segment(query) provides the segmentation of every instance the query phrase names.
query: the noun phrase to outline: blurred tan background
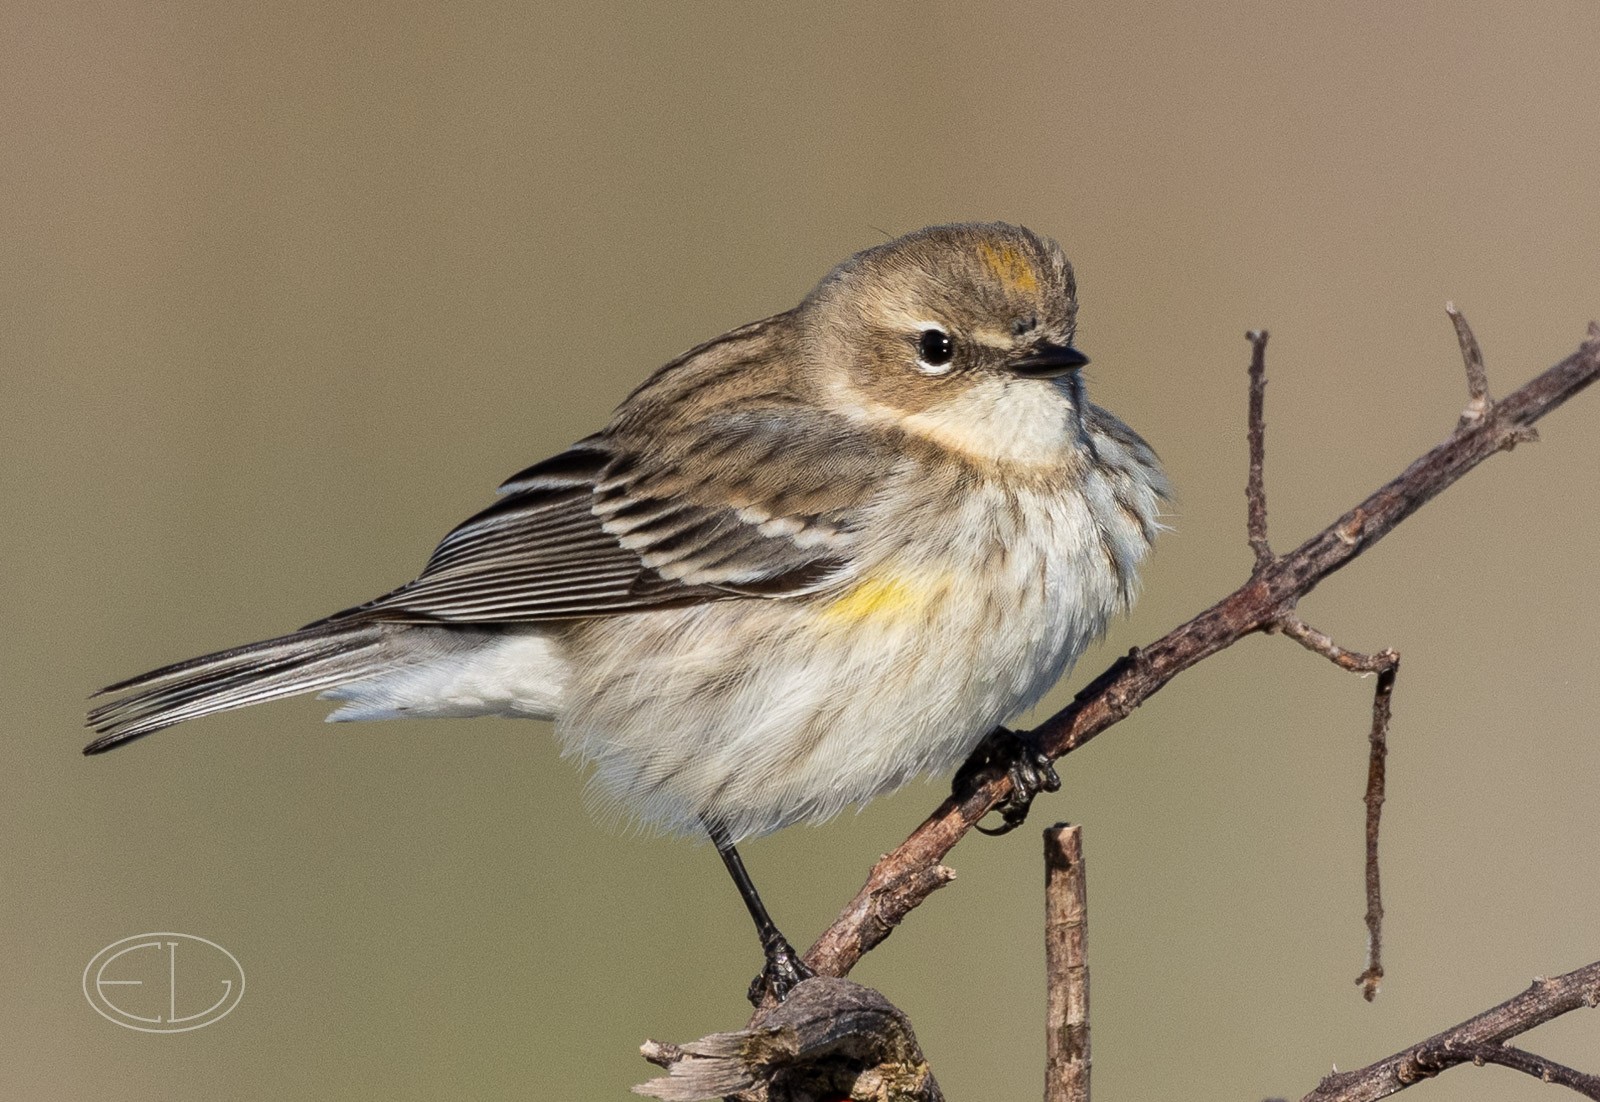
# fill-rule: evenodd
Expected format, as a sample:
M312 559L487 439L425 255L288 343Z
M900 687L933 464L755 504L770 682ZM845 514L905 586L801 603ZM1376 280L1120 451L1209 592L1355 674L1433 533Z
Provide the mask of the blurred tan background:
M740 1024L758 953L745 916L710 848L601 830L543 725L483 721L323 727L321 703L293 701L193 725L93 761L78 756L85 694L156 664L288 629L410 578L443 531L489 500L496 481L595 428L635 381L691 343L791 304L846 254L932 221L1004 217L1058 237L1077 264L1093 392L1155 443L1182 494L1137 609L1070 684L1196 612L1243 579L1245 329L1272 329L1268 481L1276 542L1291 547L1445 435L1465 399L1444 301L1454 298L1478 330L1500 393L1570 352L1600 308L1600 99L1593 80L1600 12L1592 3L875 4L766 9L751 5L16 3L6 5L0 60L0 233L5 685L0 1097L24 1099L618 1098L652 1071L633 1052L645 1036L681 1040ZM1495 459L1306 601L1304 614L1352 648L1402 650L1385 840L1389 979L1376 1006L1362 1003L1361 805L1371 687L1280 640L1254 639L1186 674L1128 722L1064 764L1065 785L1016 836L965 841L950 859L960 875L857 971L907 1010L951 1099L1037 1097L1043 1060L1039 828L1060 817L1087 825L1097 1091L1107 1099L1298 1097L1326 1071L1375 1059L1600 952L1596 542L1600 393L1586 394L1545 422L1544 442ZM102 945L152 929L204 935L239 956L249 990L229 1019L191 1034L155 1037L113 1027L85 1005L79 975ZM749 846L752 871L791 938L808 941L945 790L942 778L829 824ZM1463 1070L1416 1097L1537 1100L1547 1089L1502 1069ZM1576 1016L1529 1038L1531 1047L1600 1072L1600 1021Z

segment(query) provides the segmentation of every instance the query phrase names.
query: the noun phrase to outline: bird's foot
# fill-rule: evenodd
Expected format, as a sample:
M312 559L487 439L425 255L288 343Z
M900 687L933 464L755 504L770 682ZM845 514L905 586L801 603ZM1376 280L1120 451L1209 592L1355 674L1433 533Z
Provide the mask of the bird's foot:
M1024 824L1034 798L1041 792L1054 792L1060 789L1061 782L1050 758L1031 739L1003 727L997 727L977 747L958 771L952 783L952 791L959 799L970 793L973 788L999 773L1007 775L1013 784L1011 793L993 809L1002 815L1003 823L995 828L975 827L982 833L993 836L1006 834Z
M777 1002L783 1002L791 990L804 980L814 977L816 973L804 961L801 955L775 928L769 936L762 937L766 960L762 971L750 984L748 997L752 1005L759 1007L769 992Z

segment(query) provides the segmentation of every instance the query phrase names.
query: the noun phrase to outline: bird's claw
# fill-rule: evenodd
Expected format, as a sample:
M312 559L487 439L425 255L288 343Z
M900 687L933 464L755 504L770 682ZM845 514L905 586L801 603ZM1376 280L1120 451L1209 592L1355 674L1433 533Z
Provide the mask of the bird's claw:
M806 979L812 978L817 974L804 962L802 955L779 933L775 938L763 939L766 961L762 971L751 982L747 996L752 1005L759 1007L769 992L777 1002L783 1002L791 990Z
M957 772L952 785L954 792L959 798L997 772L1003 772L1012 782L1011 792L993 809L1001 814L1003 823L995 828L975 827L982 833L992 836L1004 835L1024 824L1035 797L1041 792L1053 792L1060 789L1061 782L1050 758L1031 740L1001 726L989 734Z

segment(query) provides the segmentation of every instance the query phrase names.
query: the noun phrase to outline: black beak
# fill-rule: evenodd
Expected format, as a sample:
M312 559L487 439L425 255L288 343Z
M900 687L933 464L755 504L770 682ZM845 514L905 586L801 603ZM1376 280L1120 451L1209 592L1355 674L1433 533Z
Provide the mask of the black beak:
M1017 375L1028 378L1056 378L1083 367L1090 362L1088 357L1070 345L1057 345L1045 343L1037 346L1026 354L1010 361L1007 366Z

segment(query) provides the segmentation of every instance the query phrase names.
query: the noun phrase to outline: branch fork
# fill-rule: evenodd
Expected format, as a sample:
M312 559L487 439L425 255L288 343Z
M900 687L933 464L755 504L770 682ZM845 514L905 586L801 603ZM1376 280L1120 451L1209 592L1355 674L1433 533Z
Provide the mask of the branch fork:
M1288 599L1261 629L1266 634L1281 634L1349 672L1377 675L1369 737L1368 781L1365 796L1365 883L1368 960L1356 981L1368 1003L1376 999L1384 973L1382 962L1382 908L1379 856L1381 809L1385 799L1386 759L1392 695L1401 655L1391 648L1370 655L1348 650L1297 616L1297 597ZM1268 535L1268 513L1264 482L1265 423L1264 412L1266 330L1246 334L1253 348L1249 369L1247 516L1247 541L1256 559L1252 579L1282 565L1283 560L1272 551ZM1449 304L1446 308L1456 327L1466 367L1470 397L1468 413L1476 413L1472 421L1464 413L1456 431L1460 432L1493 413L1482 355L1464 318ZM1356 547L1364 530L1366 514L1359 506L1332 530L1345 547Z
M1600 1005L1600 960L1561 976L1536 979L1526 991L1435 1036L1363 1068L1330 1074L1301 1102L1375 1102L1455 1066L1497 1064L1573 1090L1587 1098L1600 1100L1600 1077L1584 1073L1504 1043L1511 1039L1563 1014Z

